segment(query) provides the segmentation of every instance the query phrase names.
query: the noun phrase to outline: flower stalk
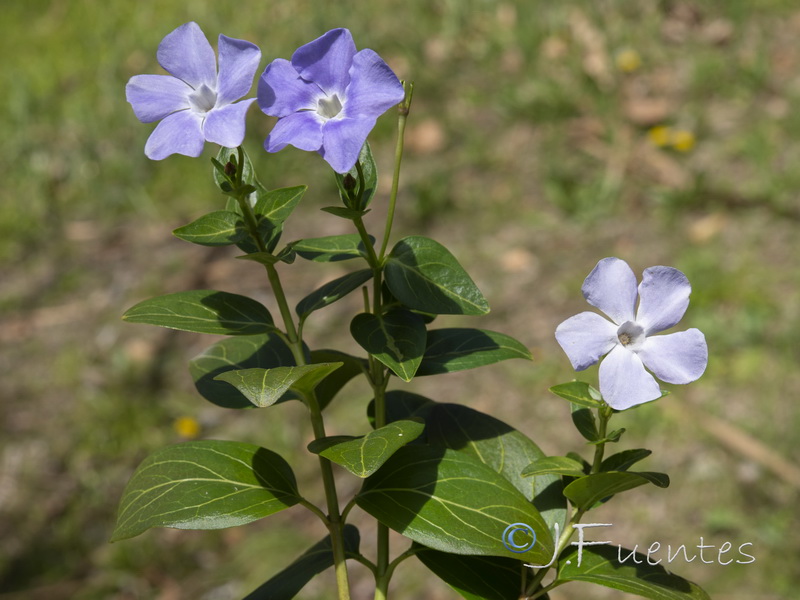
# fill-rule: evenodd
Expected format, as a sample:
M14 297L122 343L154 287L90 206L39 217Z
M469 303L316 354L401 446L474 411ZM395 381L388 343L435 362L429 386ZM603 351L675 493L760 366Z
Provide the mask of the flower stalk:
M387 216L382 243L379 255L381 262L385 256L389 241L395 212L397 195L398 195L400 171L404 146L404 135L407 117L409 113L413 95L413 90L414 86L413 82L407 82L403 81L403 86L405 93L404 100L398 105L398 132L395 153L393 177Z
M589 475L600 473L607 439L608 424L613 414L613 409L603 401L597 410L599 442L595 446L595 450L592 464ZM549 591L565 582L554 581L538 590L536 589L553 566L548 566L538 570L528 585L525 600L534 600L544 595ZM559 536L554 554L557 559L569 544L574 532L574 525L579 524L586 510L574 508L569 522Z
M350 600L349 585L343 536L343 522L341 517L332 466L329 460L320 456L319 461L327 507L326 524L330 533L339 600ZM269 281L283 320L289 345L298 366L302 366L307 364L303 348L303 341L298 334L278 272L272 264L265 264ZM245 194L239 193L236 198L250 235L260 252L269 253L258 231L258 225L254 214ZM309 410L310 419L315 440L326 437L323 417L316 396L313 391L304 395L304 401ZM241 188L244 160L243 149L238 147L238 165L236 177L237 188Z

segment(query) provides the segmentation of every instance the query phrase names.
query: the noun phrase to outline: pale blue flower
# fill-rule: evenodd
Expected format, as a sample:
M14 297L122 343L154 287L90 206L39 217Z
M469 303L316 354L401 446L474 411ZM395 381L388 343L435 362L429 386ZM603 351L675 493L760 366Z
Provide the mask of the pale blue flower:
M265 142L266 151L276 152L289 145L308 151L318 151L337 173L346 173L355 165L362 147L378 116L404 99L403 86L389 67L374 51L367 49L357 52L352 36L347 29L335 29L296 50L291 60L277 59L267 66L260 79L257 93L259 106L268 115L280 118Z
M599 370L600 391L605 401L613 408L621 410L659 398L662 394L658 384L645 367L663 381L674 384L686 384L698 379L707 367L708 351L704 335L696 329L664 335L652 335L677 325L688 307L691 286L683 273L671 267L657 266L646 269L637 290L636 277L628 264L617 258L602 259L585 280L582 290L587 301L607 315L611 321L593 312L583 312L562 322L556 330L556 338L577 371L583 370L596 363L605 355Z
M245 131L245 113L256 98L235 102L249 92L261 57L260 49L252 43L220 35L218 44L219 54L219 72L214 51L199 26L192 21L179 27L165 37L160 44L157 53L158 63L171 75L138 75L131 78L126 87L126 96L138 120L147 123L161 120L146 143L145 154L152 159L159 160L176 153L196 157L201 154L206 141L229 147L237 147L242 143Z

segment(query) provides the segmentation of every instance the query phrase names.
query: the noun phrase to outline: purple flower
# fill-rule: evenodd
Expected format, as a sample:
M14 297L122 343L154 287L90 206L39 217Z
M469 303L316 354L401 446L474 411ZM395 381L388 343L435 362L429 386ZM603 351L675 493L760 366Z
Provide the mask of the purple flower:
M599 383L602 396L611 407L621 410L659 398L661 393L658 383L645 367L666 383L685 384L700 378L707 366L708 352L704 335L697 329L657 336L652 335L675 326L687 310L691 286L683 273L671 267L657 266L646 269L637 290L636 277L627 263L617 258L602 259L584 281L582 292L587 301L607 315L610 321L593 312L583 312L564 321L556 328L556 338L577 371L584 370L606 356L599 368ZM634 309L639 296L638 310Z
M163 39L157 51L158 62L171 75L138 75L131 78L126 87L126 96L139 120L146 123L161 120L146 143L145 153L150 159L159 160L176 153L196 157L201 154L206 140L229 148L239 146L244 139L246 111L255 98L233 103L249 92L261 55L259 48L248 41L219 36L219 73L214 52L199 26L192 21L177 28Z
M296 50L291 60L277 59L267 66L260 79L257 93L259 106L268 115L280 118L265 142L266 151L277 152L290 144L302 150L319 152L337 173L346 173L355 165L362 147L379 116L392 106L402 101L404 96L403 86L388 66L374 51L367 49L357 52L352 36L347 29L335 29Z

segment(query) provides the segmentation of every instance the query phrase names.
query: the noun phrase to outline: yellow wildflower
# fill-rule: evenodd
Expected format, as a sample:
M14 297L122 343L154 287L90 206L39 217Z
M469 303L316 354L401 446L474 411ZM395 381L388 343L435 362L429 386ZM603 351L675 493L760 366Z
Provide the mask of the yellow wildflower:
M639 54L634 49L627 48L616 53L615 60L617 68L621 71L627 73L631 73L639 69L642 64L642 60Z
M201 427L199 422L195 419L191 417L184 416L174 420L173 427L176 433L183 438L190 439L196 438L199 435Z
M658 147L664 147L670 144L673 139L673 134L672 130L669 126L659 125L648 130L648 137L651 143Z
M680 152L688 152L692 150L696 143L696 138L693 132L686 130L678 130L673 132L671 140L671 144L674 149Z

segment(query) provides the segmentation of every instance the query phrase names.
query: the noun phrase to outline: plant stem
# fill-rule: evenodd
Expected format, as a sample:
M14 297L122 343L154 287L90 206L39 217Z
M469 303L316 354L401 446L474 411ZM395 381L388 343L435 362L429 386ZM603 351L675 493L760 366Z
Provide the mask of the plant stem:
M560 535L556 546L555 557L559 556L569 544L574 529L573 525L579 523L587 510L575 508L569 522ZM608 423L614 411L605 404L598 408L598 418L599 422L598 431L600 439L606 439ZM595 444L595 452L590 474L599 474L604 454L605 441ZM528 593L533 593L535 589L541 582L547 573L553 567L545 567L538 571L527 587ZM554 582L527 598L532 600L541 596L561 583Z
M310 502L304 498L301 498L299 504L306 507L310 511L320 518L320 519L327 527L329 524L329 520L325 514L315 505Z
M331 538L339 600L350 600L349 585L343 535L343 524L341 518L331 462L320 456L319 460L328 511L327 524ZM298 366L307 364L302 341L298 334L278 272L272 264L264 265L283 320L290 348ZM260 252L269 252L259 234L257 222L251 206L243 195L238 195L237 200L249 232ZM326 438L324 423L319 405L313 391L304 397L309 410L314 439ZM236 181L241 184L241 174L243 163L243 151L239 148L239 167Z
M607 429L608 423L613 413L612 409L604 404L598 408L599 429L598 430L599 436L601 440L605 439L607 435ZM592 474L600 472L600 469L604 455L605 442L600 442L595 447L595 453L591 471Z
M340 600L349 600L349 586L343 535L343 522L341 518L331 462L320 455L319 461L328 510L329 530L331 538L337 584ZM315 395L311 393L305 396L309 410L315 439L320 439L326 437L322 415Z
M386 223L381 247L379 257L382 262L388 246L392 227L399 184L400 169L401 165L404 143L404 133L408 114L413 94L413 83L409 83L406 89L406 95L403 101L398 107L398 134L396 146L394 168L392 186Z
M387 526L378 521L377 528L377 551L375 600L385 600L390 576L389 563L389 531ZM380 316L382 311L382 300L381 287L383 266L382 261L377 255L371 243L365 226L361 217L356 217L353 222L367 251L367 260L373 272L373 314ZM374 393L375 409L375 429L386 426L385 390L388 382L383 365L370 354L369 359L369 381ZM365 308L369 310L368 301Z

